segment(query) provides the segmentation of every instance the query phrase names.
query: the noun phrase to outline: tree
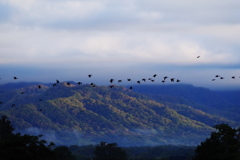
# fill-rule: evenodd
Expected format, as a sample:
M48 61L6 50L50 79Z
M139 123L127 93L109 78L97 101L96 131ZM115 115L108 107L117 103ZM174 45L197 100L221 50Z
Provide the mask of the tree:
M54 159L54 155L52 150L49 148L55 144L51 142L48 146L46 141L39 138L43 137L41 135L37 136L33 136L29 135L26 134L22 135L19 133L13 133L14 129L9 121L6 116L2 116L0 120L0 159L7 160L13 160L11 159L20 160L22 159L27 160L50 160Z
M58 146L60 147L56 147L53 151L54 151L54 153L56 160L75 160L75 158L70 151L68 147L64 146Z
M119 147L118 147L116 143L111 143L107 144L106 142L100 142L100 144L96 146L94 153L93 151L94 155L95 155L94 160L125 160L127 159L127 155L126 152Z
M14 130L13 125L12 127L11 123L7 118L7 116L3 115L0 120L0 140L7 138L7 136L13 135L12 134Z
M215 125L216 131L212 132L210 138L208 138L198 146L197 147L195 151L195 155L194 160L228 160L226 159L236 160L240 159L240 128L236 129L230 127L229 125L225 124Z

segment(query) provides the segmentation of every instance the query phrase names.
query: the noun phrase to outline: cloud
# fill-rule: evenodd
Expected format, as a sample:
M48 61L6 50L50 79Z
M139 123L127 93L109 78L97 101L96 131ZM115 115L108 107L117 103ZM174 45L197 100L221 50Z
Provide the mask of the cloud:
M45 69L49 69L64 68L65 70L74 69L72 70L84 69L84 73L97 71L102 73L106 71L127 69L129 72L129 67L138 66L143 66L142 70L153 73L148 68L159 64L172 68L172 66L189 66L189 68L197 66L203 66L234 65L240 62L239 46L240 44L239 37L239 11L238 7L240 2L234 0L226 1L222 1L212 0L211 2L203 0L192 1L186 0L181 1L175 0L170 1L160 0L159 1L153 0L149 1L141 0L126 1L94 0L58 0L25 0L21 1L15 0L2 0L0 4L0 49L0 65L28 66ZM132 69L132 73L141 75L137 69ZM198 54L202 57L197 59Z

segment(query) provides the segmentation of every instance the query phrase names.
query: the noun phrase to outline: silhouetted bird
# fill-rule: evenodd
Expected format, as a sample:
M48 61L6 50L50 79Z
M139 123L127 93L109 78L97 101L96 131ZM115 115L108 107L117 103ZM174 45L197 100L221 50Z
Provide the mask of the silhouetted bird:
M199 56L196 57L199 58L200 58L200 54Z
M114 86L115 85L110 85L110 88L113 88Z
M170 78L171 82L175 82L174 81L175 78L171 78L171 80Z
M76 83L79 85L80 85L83 83L81 82Z
M41 89L42 88L41 85L38 85L38 88Z
M180 82L179 78L178 80L177 78L176 82Z
M19 79L17 77L13 77L15 79Z
M224 79L224 77L220 77L220 79Z
M95 87L97 86L93 83L91 83L89 84L93 87Z
M146 80L147 79L143 78L142 81L146 82Z
M131 85L129 89L133 89L133 87Z
M89 74L88 76L89 78L92 77L92 74Z
M110 79L110 82L113 83L114 79Z
M118 83L121 83L122 81L123 80L118 80Z
M162 79L162 83L165 83L164 79L163 81Z
M216 75L215 77L220 77L220 75Z
M150 81L154 82L156 80L153 79Z
M67 85L70 85L72 83L68 82L67 81Z
M215 81L217 79L212 79L212 81Z
M153 77L156 77L157 75L158 74L154 74Z
M164 78L164 82L168 77L166 76L162 78Z
M128 80L127 78L127 81L131 81L130 77Z
M148 80L152 80L152 78L148 78Z
M141 84L141 82L139 81L136 82L139 84Z
M59 83L59 80L56 80L56 83Z
M232 79L235 79L235 76L232 76Z

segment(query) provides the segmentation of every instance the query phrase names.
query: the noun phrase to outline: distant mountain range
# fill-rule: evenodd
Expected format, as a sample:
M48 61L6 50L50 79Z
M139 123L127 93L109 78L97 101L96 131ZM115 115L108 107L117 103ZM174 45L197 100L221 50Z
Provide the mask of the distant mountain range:
M64 82L58 83L54 86L51 84L34 83L16 83L1 85L0 103L0 115L7 115L11 121L16 130L24 133L35 134L43 134L46 140L53 141L58 144L74 144L83 145L93 143L99 143L99 141L115 142L120 145L131 146L149 145L172 144L197 145L212 133L214 124L227 123L233 126L239 126L240 122L239 101L238 96L240 91L214 91L204 88L181 84L173 85L134 85L132 91L129 87L119 86L98 86L86 84L82 85L73 82L69 83Z

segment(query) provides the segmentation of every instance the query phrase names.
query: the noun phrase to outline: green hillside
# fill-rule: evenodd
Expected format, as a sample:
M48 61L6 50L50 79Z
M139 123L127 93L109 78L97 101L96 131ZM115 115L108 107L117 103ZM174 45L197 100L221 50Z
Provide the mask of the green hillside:
M147 145L170 144L177 144L194 145L199 143L208 136L212 130L212 126L221 123L237 124L225 118L215 116L207 113L187 104L189 103L186 99L186 104L176 102L172 96L173 102L168 98L165 102L163 97L158 99L139 93L133 91L121 86L115 86L111 88L107 86L92 86L87 84L83 85L74 85L63 82L54 87L50 85L45 85L41 84L41 89L37 85L25 86L21 88L5 91L1 94L0 115L4 114L8 116L16 130L24 131L28 128L34 128L44 134L53 134L58 143L76 144L81 145L91 143L97 143L102 140L110 142L116 142L123 145Z

